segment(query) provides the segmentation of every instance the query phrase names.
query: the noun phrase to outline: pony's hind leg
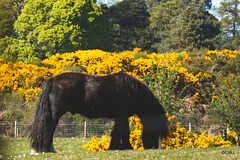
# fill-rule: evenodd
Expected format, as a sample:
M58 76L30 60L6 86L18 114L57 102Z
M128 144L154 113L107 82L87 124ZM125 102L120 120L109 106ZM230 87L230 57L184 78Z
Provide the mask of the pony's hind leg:
M157 119L158 120L157 116L143 116L145 117L141 117L141 119L143 126L143 131L142 135L143 147L146 149L156 149L160 148L161 143L160 142L160 136L161 138L160 130Z
M43 91L39 98L39 102L38 103L34 121L32 125L29 138L31 143L32 149L32 151L37 153L48 152L54 152L54 150L52 146L53 140L53 135L56 127L58 123L58 121L54 120L53 116L52 115L52 105L51 105L49 97L51 89L53 79L50 79L45 83L43 87Z
M45 119L41 121L40 122L35 119L35 123L34 121L33 126L31 133L31 134L35 136L36 137L32 137L31 142L32 140L32 147L31 151L34 152L38 153L47 152L53 152L55 151L53 145L53 136L55 129L57 125L57 123L52 120L51 116L47 116L46 119Z
M143 143L144 150L145 149L158 149L160 147L159 144L159 133L157 132L153 132L143 131L142 137Z
M115 118L115 123L114 128L111 134L112 138L111 139L110 150L117 150L132 149L131 145L129 141L129 136L130 132L129 129L128 119L127 117L121 118L117 117L119 118Z

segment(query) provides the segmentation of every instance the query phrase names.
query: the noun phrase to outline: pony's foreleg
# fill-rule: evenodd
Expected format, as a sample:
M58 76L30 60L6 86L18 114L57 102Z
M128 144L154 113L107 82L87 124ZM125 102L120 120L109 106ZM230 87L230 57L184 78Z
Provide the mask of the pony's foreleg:
M54 147L53 143L53 141L50 149L53 153L57 153Z
M110 150L119 150L128 149L132 149L132 148L129 141L129 136L130 132L129 129L128 118L126 117L122 118L115 118L115 123L114 128L111 134L112 138L111 139Z
M142 135L143 147L146 149L157 149L159 148L161 144L159 144L160 140L160 130L158 126L154 116L144 116L146 117L141 117L141 119L143 126L143 131Z

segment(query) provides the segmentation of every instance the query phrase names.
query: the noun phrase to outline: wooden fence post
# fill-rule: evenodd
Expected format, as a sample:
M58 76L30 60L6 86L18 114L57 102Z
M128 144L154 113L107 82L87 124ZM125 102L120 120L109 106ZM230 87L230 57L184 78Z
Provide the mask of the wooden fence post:
M86 128L87 126L87 122L85 120L84 125L84 138L86 138L87 134Z
M17 138L17 122L15 120L15 130L14 135L15 133L15 138Z
M189 123L189 131L191 131L191 123Z

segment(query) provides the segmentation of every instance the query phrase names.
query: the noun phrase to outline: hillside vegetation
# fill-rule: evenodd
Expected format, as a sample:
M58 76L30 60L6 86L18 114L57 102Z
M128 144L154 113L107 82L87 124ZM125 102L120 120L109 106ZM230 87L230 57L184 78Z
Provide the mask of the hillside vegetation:
M239 89L240 75L239 77L240 57L239 52L230 50L197 52L193 53L184 52L176 53L154 54L156 53L149 54L136 47L133 51L128 51L117 53L112 53L99 50L81 50L74 52L54 55L49 58L37 63L37 65L20 62L13 63L0 58L0 68L1 120L12 120L31 121L35 109L35 105L41 90L41 86L45 80L61 73L68 72L80 72L97 76L110 74L120 72L124 72L137 78L147 84L152 90L158 98L161 103L170 115L176 115L176 121L180 116L182 121L192 121L197 122L201 120L207 123L228 124L233 129L239 133L239 121L237 117L239 114ZM214 117L213 119L208 117Z

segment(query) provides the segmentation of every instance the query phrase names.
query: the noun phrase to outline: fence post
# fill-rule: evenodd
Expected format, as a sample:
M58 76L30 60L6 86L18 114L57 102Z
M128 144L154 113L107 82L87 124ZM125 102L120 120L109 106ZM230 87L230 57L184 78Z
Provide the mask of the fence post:
M15 133L15 138L17 138L17 122L15 120L15 132L14 135Z
M84 138L86 138L87 133L86 129L87 123L85 120L84 125Z
M191 123L189 123L189 131L191 131Z
M211 133L212 125L210 125L210 129L208 126L208 135L212 134Z

